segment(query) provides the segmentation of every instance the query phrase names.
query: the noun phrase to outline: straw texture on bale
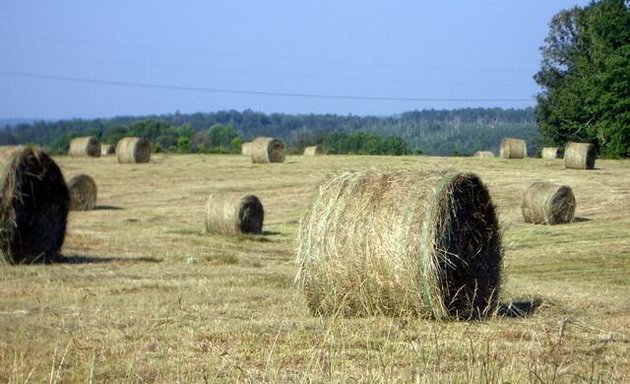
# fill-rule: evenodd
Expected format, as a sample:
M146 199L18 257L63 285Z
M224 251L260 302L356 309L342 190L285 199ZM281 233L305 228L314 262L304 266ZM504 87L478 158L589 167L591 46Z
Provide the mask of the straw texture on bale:
M557 158L558 154L558 147L544 147L542 150L542 158L548 160L553 160Z
M241 154L245 156L251 156L251 150L252 142L243 142L241 145Z
M324 149L322 146L318 145L314 146L309 146L305 147L303 154L305 156L312 156L323 155L325 154Z
M586 143L568 142L565 148L564 157L564 163L566 168L577 169L593 169L595 164L596 156L596 150L594 145L590 143Z
M352 316L391 315L408 315L437 318L466 318L486 315L496 307L501 279L502 258L501 239L494 206L488 191L477 175L446 171L401 171L387 172L366 171L343 173L327 178L320 186L301 220L298 235L296 260L298 267L296 281L304 292L312 314Z
M75 138L70 142L69 155L72 157L101 157L101 146L99 140L93 136L88 137L79 137Z
M69 200L69 195L63 175L56 163L46 153L34 148L22 148L17 150L4 161L0 167L0 261L12 264L54 261L57 256L65 237Z
M67 184L70 195L70 204L69 209L71 210L80 211L91 210L95 208L97 197L97 186L93 179L89 175L83 174L72 176Z
M548 224L552 225L572 222L571 221L574 215L576 204L575 198L571 188L569 186L561 185L545 182L534 182L528 187L523 195L521 210L525 223L544 224Z
M231 235L244 234L258 234L262 233L264 214L263 206L259 199L253 195L246 195L230 193L222 194L211 194L207 201L205 219L206 231L210 233L218 233Z
M115 154L115 151L116 147L112 144L105 144L101 145L101 155L104 156Z
M521 159L527 157L527 153L526 144L525 140L519 139L508 138L504 138L501 143L500 150L500 157L504 159Z
M270 163L283 162L286 156L285 145L281 139L261 137L252 141L251 148L251 158L254 163Z
M26 146L20 145L7 145L3 146L0 146L0 162L7 160L12 154L16 152L25 148L26 148Z
M479 157L490 158L494 157L494 153L490 151L477 151L476 153L475 151L474 157Z
M148 139L136 137L126 137L119 140L116 147L115 152L119 163L144 163L149 162L151 155L151 147Z

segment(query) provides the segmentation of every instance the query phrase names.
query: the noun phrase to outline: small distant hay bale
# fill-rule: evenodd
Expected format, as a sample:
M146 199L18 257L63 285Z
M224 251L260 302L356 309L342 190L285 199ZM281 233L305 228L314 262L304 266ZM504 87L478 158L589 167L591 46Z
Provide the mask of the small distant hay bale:
M313 146L309 146L305 147L303 154L305 156L313 156L324 155L325 153L324 148L320 145L317 145Z
M296 280L304 291L310 311L316 315L369 316L374 315L431 317L436 319L482 317L492 312L497 306L501 277L502 259L501 238L494 206L488 191L477 175L446 171L397 171L389 172L365 171L343 173L329 177L319 187L300 222L298 234L296 262L299 266Z
M275 138L259 137L252 141L250 153L253 163L272 163L283 162L286 156L285 145L283 141Z
M64 240L69 203L69 193L62 172L52 158L39 149L22 147L16 150L3 162L0 168L0 261L11 264L55 261Z
M70 203L69 210L80 211L91 210L95 208L97 197L97 186L93 179L89 175L83 174L72 176L67 184L70 194Z
M253 195L246 195L231 193L221 194L217 193L209 196L206 206L205 223L207 233L218 233L231 235L244 234L261 234L263 225L264 215L263 205L257 197Z
M504 159L521 159L527 156L527 151L526 144L525 140L520 139L508 138L503 138L501 143L500 150L500 157Z
M79 137L72 139L70 144L69 153L70 157L101 157L101 146L99 141L96 137L92 136L86 137Z
M595 164L596 156L596 150L594 144L588 143L568 142L565 149L564 156L564 160L565 168L576 169L593 169Z
M547 224L551 225L571 222L574 215L576 204L575 198L571 188L565 185L561 185L545 182L534 182L528 187L523 195L523 199L521 209L525 223L542 224Z
M115 154L116 146L115 146L112 144L103 144L101 147L101 155L104 156L111 155Z
M542 150L542 158L546 160L552 160L557 159L558 153L558 147L544 147Z
M251 156L251 152L252 142L243 142L241 145L241 151L242 155L247 156Z
M149 140L145 138L133 137L125 137L118 141L115 151L117 157L118 163L144 163L149 162L151 155L151 146Z
M476 153L475 151L474 157L491 158L495 157L493 152L489 151L477 151Z

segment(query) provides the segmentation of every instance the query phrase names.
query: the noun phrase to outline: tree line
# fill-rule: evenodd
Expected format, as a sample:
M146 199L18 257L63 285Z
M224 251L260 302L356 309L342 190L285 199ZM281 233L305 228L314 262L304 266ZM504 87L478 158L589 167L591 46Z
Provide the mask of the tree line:
M533 109L466 108L453 110L418 110L390 116L366 116L323 114L267 114L250 110L186 114L178 112L171 114L136 117L127 116L104 119L80 119L53 121L43 121L7 126L0 130L0 145L31 143L43 146L52 153L65 153L72 138L77 136L94 135L103 143L115 143L121 138L127 136L140 136L150 140L155 151L186 153L233 153L240 152L241 143L259 136L269 136L284 139L290 153L300 153L305 146L319 144L324 146L329 154L340 154L401 155L415 153L434 155L470 155L479 150L490 150L497 151L502 137L509 136L523 138L536 150L539 138Z
M563 146L568 140L594 143L602 157L618 158L630 156L630 2L626 0L600 0L583 7L576 6L559 12L551 19L549 32L541 49L543 56L541 68L534 78L543 90L537 95L536 116L543 140L547 144Z

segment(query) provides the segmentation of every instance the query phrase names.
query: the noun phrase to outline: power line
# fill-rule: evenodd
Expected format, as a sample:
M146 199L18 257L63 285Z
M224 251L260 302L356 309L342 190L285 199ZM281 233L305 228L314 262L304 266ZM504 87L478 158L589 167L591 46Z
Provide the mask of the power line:
M248 58L278 61L298 62L354 66L373 67L402 68L435 71L460 72L489 72L524 73L529 74L534 73L537 69L515 68L463 67L444 65L421 65L412 63L406 64L387 62L369 62L357 60L346 60L316 57L302 57L282 55L274 55L258 54L242 52L220 51L201 48L183 48L179 47L175 48L145 44L134 44L88 39L83 38L53 37L46 35L41 35L31 34L30 38L42 41L51 41L64 43L71 42L87 45L91 47L98 45L137 51L137 50L156 51L172 54L173 53L191 54L204 57L209 56L247 59ZM29 39L29 35L25 36Z
M324 94L292 92L261 91L257 90L243 90L220 88L200 87L173 85L111 80L44 74L5 70L0 69L0 74L17 77L46 79L51 80L109 85L131 87L185 91L193 91L197 92L250 95L305 98L326 99L359 100L384 101L413 101L436 102L519 102L532 101L532 98L448 98L403 97L371 96L346 95Z
M300 73L280 72L276 73L272 72L250 71L220 68L213 68L212 73L228 73L243 76L257 76L308 79L343 80L370 82L378 82L404 84L437 85L453 86L480 85L502 87L513 87L523 84L515 83L491 83L479 81L475 82L431 81L418 80L401 78L370 77L346 76L337 76L329 74ZM13 57L19 54L26 56L30 59L34 58L50 60L59 60L75 62L102 63L118 65L119 64L144 68L148 67L157 68L173 69L191 71L208 71L208 66L196 66L160 63L155 61L138 61L115 59L102 59L90 58L82 56L67 56L40 54L31 53L30 50L9 50L8 55ZM0 42L0 52L4 51Z

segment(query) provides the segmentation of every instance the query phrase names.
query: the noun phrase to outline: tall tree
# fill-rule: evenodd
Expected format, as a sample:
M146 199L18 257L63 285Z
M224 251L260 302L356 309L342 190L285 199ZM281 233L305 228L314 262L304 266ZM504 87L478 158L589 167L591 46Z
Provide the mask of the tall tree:
M541 68L534 78L543 90L537 96L536 118L544 141L548 144L564 145L567 140L592 141L604 157L630 157L630 0L601 0L584 7L576 7L561 11L552 18L549 33L541 49L543 57Z
M215 124L210 127L208 131L207 136L211 144L215 151L225 152L229 153L232 149L232 140L236 137L238 137L238 134L235 129L231 124L225 125L219 124Z

